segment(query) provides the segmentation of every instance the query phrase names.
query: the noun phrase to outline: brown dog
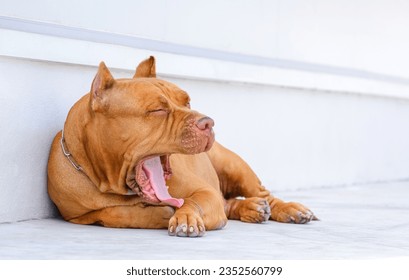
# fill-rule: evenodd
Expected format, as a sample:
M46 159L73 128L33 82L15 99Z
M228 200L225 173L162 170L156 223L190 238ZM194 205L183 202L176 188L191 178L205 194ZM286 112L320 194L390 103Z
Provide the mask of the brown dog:
M238 156L214 141L213 120L208 117L190 109L188 94L171 83L156 78L155 59L151 57L139 64L133 79L114 79L105 65L101 63L92 84L90 93L81 98L72 108L67 117L63 131L57 134L52 145L48 165L48 192L64 218L70 222L82 224L99 224L110 227L153 228L167 228L170 235L195 237L204 235L205 230L220 229L226 225L227 219L234 219L246 222L260 223L270 219L281 222L305 223L316 218L310 210L298 203L286 203L274 197L261 185L260 181L247 164Z

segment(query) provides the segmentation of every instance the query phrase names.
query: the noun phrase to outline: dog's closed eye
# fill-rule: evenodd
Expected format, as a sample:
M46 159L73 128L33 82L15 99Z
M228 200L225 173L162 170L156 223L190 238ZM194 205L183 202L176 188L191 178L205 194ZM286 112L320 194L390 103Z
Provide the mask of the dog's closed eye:
M157 108L159 109L155 109L149 110L147 112L148 114L161 115L163 115L164 116L169 114L169 110L164 108Z

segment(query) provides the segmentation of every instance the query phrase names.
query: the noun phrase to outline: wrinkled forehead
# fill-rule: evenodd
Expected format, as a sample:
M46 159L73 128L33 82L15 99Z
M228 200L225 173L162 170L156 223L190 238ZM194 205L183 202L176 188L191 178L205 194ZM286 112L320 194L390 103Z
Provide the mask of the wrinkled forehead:
M154 78L140 78L136 79L119 79L117 80L121 86L131 90L135 93L139 95L146 96L163 96L179 104L184 104L190 101L190 98L188 94L177 86L169 82L162 80Z
M188 94L177 86L169 82L158 79L151 79L153 85L160 89L164 95L166 95L169 99L180 102L184 103L190 100L190 98Z

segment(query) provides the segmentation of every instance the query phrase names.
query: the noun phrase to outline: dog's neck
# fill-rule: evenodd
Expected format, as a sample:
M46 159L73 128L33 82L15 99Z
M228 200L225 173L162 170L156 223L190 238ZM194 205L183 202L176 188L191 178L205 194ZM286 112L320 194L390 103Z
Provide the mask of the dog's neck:
M86 95L73 106L68 115L64 128L64 134L61 140L61 144L63 152L75 169L82 171L94 184L100 191L105 193L128 194L128 189L126 186L126 174L131 164L125 159L111 157L113 147L101 144L101 136L96 134L97 131L108 134L111 132L95 128L96 124L93 120L89 106L89 95ZM96 151L95 147L101 148ZM108 158L107 155L111 156Z

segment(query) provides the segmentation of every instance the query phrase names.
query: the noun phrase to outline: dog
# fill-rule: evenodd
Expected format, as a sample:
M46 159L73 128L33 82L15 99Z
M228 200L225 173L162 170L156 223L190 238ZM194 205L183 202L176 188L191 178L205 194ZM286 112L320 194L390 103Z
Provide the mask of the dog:
M89 92L74 104L68 114L62 131L57 133L51 147L48 164L48 194L66 221L79 224L99 224L107 227L156 229L167 228L170 236L191 237L203 236L207 230L223 229L229 219L252 223L261 223L270 220L287 223L306 223L317 218L309 209L299 203L282 201L270 194L246 162L236 154L216 142L213 129L214 121L209 117L191 109L189 95L174 84L157 78L155 58L151 56L139 64L133 79L114 79L106 65L101 62Z

